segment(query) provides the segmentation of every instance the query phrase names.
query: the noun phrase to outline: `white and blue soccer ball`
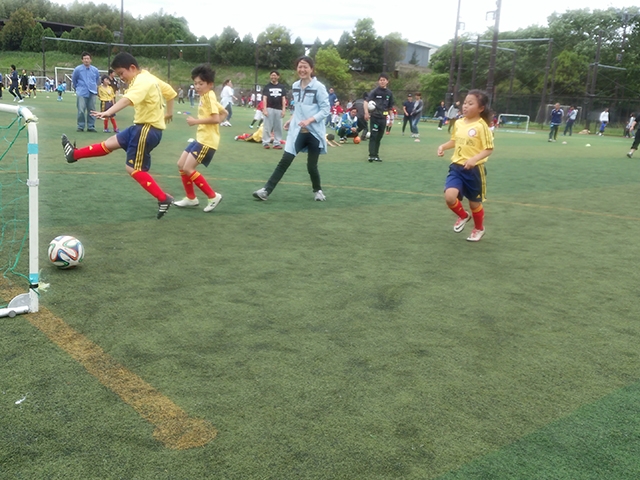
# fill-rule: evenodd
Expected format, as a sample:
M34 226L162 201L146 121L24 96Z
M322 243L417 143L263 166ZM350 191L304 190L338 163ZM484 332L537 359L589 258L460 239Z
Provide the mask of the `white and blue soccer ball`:
M377 106L375 102L376 101L370 100L372 101L368 101L368 107L369 111L373 111L375 110Z
M66 235L62 235L53 239L49 245L48 250L49 259L52 263L52 264L61 269L67 269L74 268L82 262L85 252L83 244L75 237Z

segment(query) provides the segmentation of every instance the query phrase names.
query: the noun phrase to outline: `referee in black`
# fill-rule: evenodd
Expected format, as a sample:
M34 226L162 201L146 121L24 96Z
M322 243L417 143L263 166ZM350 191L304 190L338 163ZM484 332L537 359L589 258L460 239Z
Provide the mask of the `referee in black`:
M381 73L378 80L378 86L370 92L365 100L365 120L369 121L370 130L369 151L368 162L381 162L379 154L380 143L384 135L387 121L387 115L394 105L393 93L387 87L389 80L387 73ZM375 102L375 108L370 110L369 105L371 101Z

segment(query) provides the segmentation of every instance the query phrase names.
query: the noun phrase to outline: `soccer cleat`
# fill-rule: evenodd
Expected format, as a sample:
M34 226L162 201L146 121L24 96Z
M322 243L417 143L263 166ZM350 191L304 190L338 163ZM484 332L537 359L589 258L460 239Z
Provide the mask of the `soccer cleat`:
M633 155L633 151L631 151L626 154L628 158L632 158Z
M315 194L314 200L317 201L324 201L326 200L326 196L323 194L322 190L318 190Z
M376 162L382 162L382 160L377 156L373 158L373 161Z
M174 205L178 207L194 207L199 205L199 201L197 198L191 199L187 197L182 198L184 199L174 202Z
M376 157L370 156L369 155L368 160L369 162L373 162L375 158Z
M273 149L280 150L282 149L282 146L280 145L275 145L274 144Z
M158 208L157 219L161 219L166 213L170 207L174 200L174 199L171 195L167 194L165 200L161 202L159 200L158 204Z
M263 148L268 149L270 148L270 145L268 144L263 144Z
M67 137L64 133L61 138L64 153L67 163L73 163L77 161L74 157L74 151L76 150L75 143L72 145Z
M465 240L472 242L477 242L481 240L485 233L485 229L480 230L474 228L471 233L469 237Z
M209 212L215 209L220 202L221 202L223 198L221 194L217 192L216 191L216 195L214 198L210 199L206 207L204 208L204 212Z
M269 194L265 188L261 188L253 193L253 197L260 200L265 201L268 199Z
M464 212L468 215L464 218L460 217L459 216L453 227L454 232L458 233L462 231L464 228L467 222L471 219L471 215L467 212L466 211Z
M105 129L104 128L103 133L110 133L110 130L109 129Z
M114 128L114 133L120 133L120 130L116 128L115 130Z
M254 128L253 125L250 125L249 128L252 129Z
M17 102L19 103L23 103L24 101L24 99L21 99Z

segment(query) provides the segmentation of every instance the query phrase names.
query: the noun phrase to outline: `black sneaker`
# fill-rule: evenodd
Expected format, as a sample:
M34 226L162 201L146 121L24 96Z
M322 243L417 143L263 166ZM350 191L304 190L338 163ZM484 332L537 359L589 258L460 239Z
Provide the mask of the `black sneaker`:
M369 156L368 160L369 162L373 162L375 158L376 157L370 156Z
M382 161L379 157L375 156L377 157L374 157L373 161L376 162L382 162Z
M76 150L75 143L72 145L67 137L64 133L61 138L64 153L67 163L73 163L77 161L74 157L74 151Z
M158 204L158 208L157 219L161 219L165 214L173 203L174 199L171 195L167 194L165 200L161 202L159 200Z

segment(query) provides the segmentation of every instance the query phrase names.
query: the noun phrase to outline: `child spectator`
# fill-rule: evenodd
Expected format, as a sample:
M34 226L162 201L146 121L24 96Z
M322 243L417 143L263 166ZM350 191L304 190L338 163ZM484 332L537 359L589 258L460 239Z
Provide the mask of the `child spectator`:
M102 82L98 89L98 97L101 103L101 112L104 112L113 106L115 99L115 92L107 75L102 77ZM109 133L110 131L108 127L110 119L115 133L119 133L114 115L104 119L104 126L103 133Z
M357 136L358 132L358 126L357 109L353 106L350 111L343 114L341 120L337 129L338 136L340 137L340 142L343 143L346 141L347 137L353 137Z

